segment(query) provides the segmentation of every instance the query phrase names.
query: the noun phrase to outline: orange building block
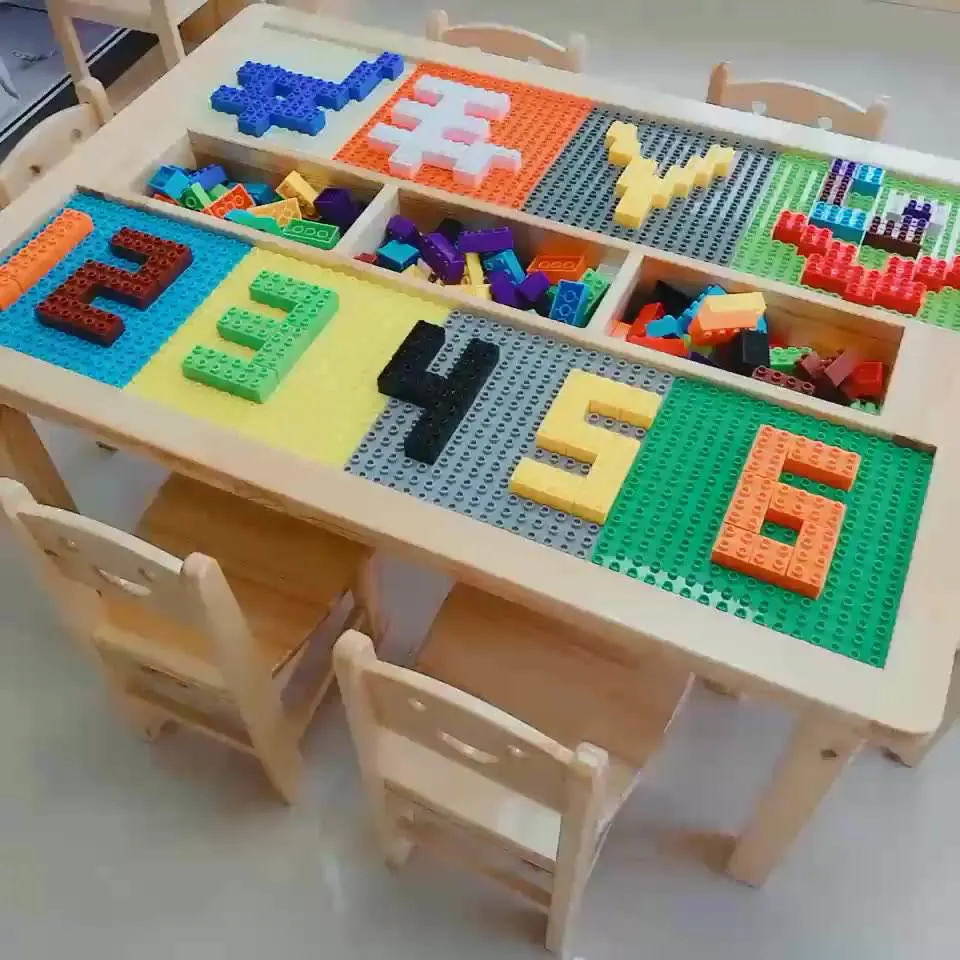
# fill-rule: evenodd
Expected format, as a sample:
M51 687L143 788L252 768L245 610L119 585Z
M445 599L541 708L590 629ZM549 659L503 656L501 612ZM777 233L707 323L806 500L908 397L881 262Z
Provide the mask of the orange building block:
M222 219L232 210L253 208L254 204L253 199L242 184L237 184L205 208L203 212Z
M847 491L851 489L855 480L861 459L859 455L821 442L798 436L794 438L786 462L786 469L795 474Z
M766 307L763 295L755 294L713 295L704 298L688 330L693 342L699 345L725 343L732 339L738 331L745 329L755 329L760 318L764 314Z
M0 310L9 307L44 276L93 230L93 221L85 212L66 208L32 240L9 260L0 267Z
M594 102L588 99L487 74L469 71L433 62L423 62L403 81L394 95L387 100L336 154L336 160L387 174L390 156L371 147L367 141L369 131L378 123L392 124L392 108L399 99L416 99L412 93L420 77L430 75L510 95L511 109L503 119L490 121L491 142L522 152L522 165L518 174L499 169L491 171L479 187L473 188L457 183L451 170L425 164L413 180L417 183L461 195L467 195L505 207L519 210L595 106Z
M715 563L814 599L822 592L839 538L846 509L843 503L783 483L778 479L784 470L847 490L851 488L859 463L859 456L764 424L758 431L728 508L711 555ZM765 520L798 531L797 543L791 546L760 535Z
M574 255L538 255L531 262L527 269L528 274L539 271L545 274L552 284L558 283L562 280L579 281L588 266L587 257Z

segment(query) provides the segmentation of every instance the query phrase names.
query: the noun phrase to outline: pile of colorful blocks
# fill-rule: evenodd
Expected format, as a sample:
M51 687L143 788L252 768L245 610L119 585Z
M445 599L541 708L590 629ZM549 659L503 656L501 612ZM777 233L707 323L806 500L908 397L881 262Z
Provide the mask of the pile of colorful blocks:
M808 395L876 413L883 396L888 371L881 361L865 359L852 350L820 356L811 344L787 344L768 330L765 299L761 293L728 294L720 285L710 285L693 298L661 281L644 300L632 322L619 324L617 332L629 342L712 366Z
M576 253L555 254L539 253L525 265L516 251L512 229L508 225L472 230L453 218L444 218L432 232L423 233L412 220L398 213L388 222L384 241L375 253L360 254L356 259L372 263L420 281L462 286L472 295L521 310L532 310L543 316L581 328L588 323L610 285L610 279L601 270L588 266L587 256Z
M329 187L317 192L298 171L292 171L275 187L263 182L239 182L230 180L222 165L214 164L197 169L169 165L161 166L147 184L152 197L275 235L324 249L332 249L364 208L345 188Z

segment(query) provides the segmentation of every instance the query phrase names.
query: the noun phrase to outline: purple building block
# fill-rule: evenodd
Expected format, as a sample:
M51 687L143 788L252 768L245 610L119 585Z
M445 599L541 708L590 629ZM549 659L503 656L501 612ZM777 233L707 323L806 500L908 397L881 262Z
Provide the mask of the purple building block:
M328 187L324 189L315 200L314 206L317 217L324 222L338 227L344 232L354 223L361 211L360 205L352 196L348 189Z
M545 273L537 271L526 276L524 280L516 286L516 292L528 306L535 306L548 290L551 284Z
M464 253L476 253L481 254L502 252L513 248L513 239L511 227L499 227L490 229L471 231L464 231L460 236L458 242L459 250Z
M488 280L491 297L495 302L522 310L524 305L508 273L502 270L496 270L489 273Z
M423 244L423 237L413 221L406 217L398 214L391 217L387 225L386 232L388 237L414 246L420 249Z
M444 283L451 284L459 283L463 276L465 268L465 260L463 254L457 251L447 238L438 233L430 233L423 237L421 252L422 258L441 279Z

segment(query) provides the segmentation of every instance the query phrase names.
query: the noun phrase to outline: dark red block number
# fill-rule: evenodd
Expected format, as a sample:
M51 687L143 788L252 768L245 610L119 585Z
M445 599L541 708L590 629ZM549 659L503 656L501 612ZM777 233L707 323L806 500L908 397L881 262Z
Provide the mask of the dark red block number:
M112 344L124 330L123 319L117 315L91 304L97 296L144 309L151 305L161 294L193 261L189 246L124 227L110 241L111 250L116 254L139 265L137 270L132 271L90 260L82 264L76 271L36 307L37 317L43 324L104 346Z

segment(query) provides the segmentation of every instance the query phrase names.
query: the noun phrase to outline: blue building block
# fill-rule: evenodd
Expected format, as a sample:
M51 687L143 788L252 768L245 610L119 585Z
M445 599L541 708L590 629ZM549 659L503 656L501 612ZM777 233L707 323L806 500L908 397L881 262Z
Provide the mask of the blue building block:
M244 182L243 185L253 200L256 205L265 205L276 201L282 199L278 193L269 184L258 182Z
M209 192L215 187L223 184L227 182L228 176L224 168L218 164L212 164L199 169L193 173L188 175L189 182L199 184L205 191Z
M484 269L491 272L497 270L505 271L514 283L518 284L524 281L526 274L513 250L506 250L494 254L486 255L481 258Z
M768 333L768 325L766 315L762 315L758 320L755 329L758 332L764 333Z
M847 207L840 207L822 202L816 202L810 215L810 223L816 226L827 228L839 239L858 244L862 242L867 228L867 215L865 211Z
M237 72L239 87L221 86L210 95L212 109L237 116L240 132L259 138L274 126L314 136L326 125L323 109L342 110L351 100L362 101L385 79L396 79L403 71L403 58L396 54L384 52L374 61L361 61L342 82L333 82L290 71L276 65L247 61Z
M397 272L401 272L417 262L420 257L420 251L415 247L398 240L391 240L379 248L377 252L377 264Z
M680 337L685 331L679 319L670 315L666 315L647 324L646 331L646 335L650 337Z
M175 200L179 201L184 192L192 185L189 179L181 170L175 170L166 178L164 187L161 192Z
M116 387L124 387L250 251L250 244L179 220L149 213L89 194L76 193L64 205L87 213L94 222L94 230L9 308L0 312L0 345L18 351ZM110 239L124 226L190 246L194 262L145 310L111 300L96 299L92 302L123 318L125 332L108 348L41 324L36 317L36 306L89 259L129 270L136 268L129 260L115 256L110 248ZM16 248L3 252L4 261L30 240L60 212L59 208Z
M550 312L550 318L573 326L580 327L584 325L586 320L586 311L589 298L589 289L584 283L562 280L558 284L558 288Z
M883 168L867 164L859 164L854 175L851 188L854 193L869 196L876 196L883 184L885 175Z
M727 291L722 287L715 284L711 284L702 291L696 297L677 319L682 333L686 333L698 311L701 303L705 297L716 295L725 295Z
M166 193L167 182L174 173L185 174L184 168L174 165L162 165L155 172L148 182L147 187L152 192L157 192Z

